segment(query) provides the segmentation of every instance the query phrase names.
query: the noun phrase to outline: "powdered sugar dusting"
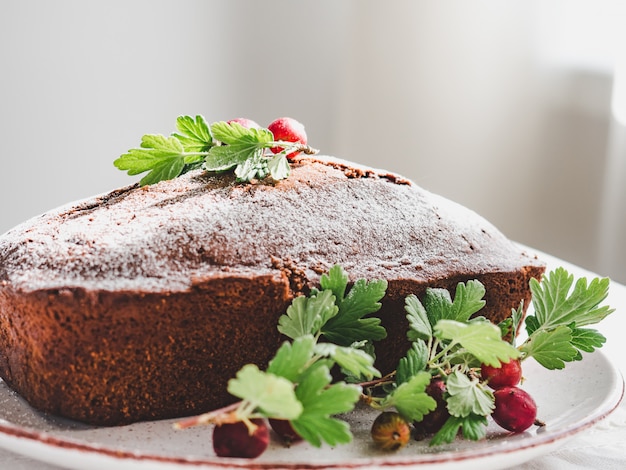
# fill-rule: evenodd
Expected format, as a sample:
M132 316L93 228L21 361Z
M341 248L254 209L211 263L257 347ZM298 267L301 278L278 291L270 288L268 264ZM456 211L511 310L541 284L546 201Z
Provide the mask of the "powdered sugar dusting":
M361 167L356 171L346 162L316 157L296 164L289 178L274 185L260 183L240 185L229 175L214 176L198 171L145 188L129 187L53 211L26 222L0 237L0 281L24 290L72 287L107 290L175 291L189 289L196 280L227 273L266 274L274 271L272 259L290 260L314 280L320 271L340 262L354 277L417 278L429 279L439 277L443 268L451 272L470 270L512 270L532 263L493 226L469 210L425 191L396 175Z

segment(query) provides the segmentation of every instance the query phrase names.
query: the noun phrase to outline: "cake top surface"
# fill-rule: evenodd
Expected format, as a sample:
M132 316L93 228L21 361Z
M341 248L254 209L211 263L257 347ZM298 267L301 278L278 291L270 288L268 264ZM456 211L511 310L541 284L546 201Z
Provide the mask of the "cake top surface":
M25 291L77 287L99 290L178 291L215 276L276 273L276 260L296 266L313 280L338 262L354 277L397 279L434 279L460 272L512 271L522 266L541 264L527 255L491 224L471 210L427 191L401 176L328 157L305 157L294 163L290 177L274 184L240 184L229 174L213 175L197 169L175 179L144 187L131 186L62 207L25 222L0 237L0 282Z

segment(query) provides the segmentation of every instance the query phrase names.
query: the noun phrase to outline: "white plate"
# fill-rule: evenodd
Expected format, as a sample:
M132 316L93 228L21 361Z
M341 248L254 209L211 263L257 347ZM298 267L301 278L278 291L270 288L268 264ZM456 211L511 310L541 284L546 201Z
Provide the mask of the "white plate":
M210 440L211 428L201 427L178 431L172 428L173 420L141 423L120 427L93 427L45 415L35 411L0 380L0 447L46 462L73 469L167 469L171 470L240 468L251 469L293 469L297 468L326 469L348 468L352 469L403 468L415 467L438 470L457 468L461 462L464 469L490 470L513 466L545 454L608 415L619 405L624 392L624 382L621 375L601 352L585 356L583 361L569 364L563 371L548 371L531 361L524 364L525 376L524 388L534 397L539 409L538 417L547 423L545 428L536 428L519 435L509 435L491 422L487 439L477 442L460 440L447 446L429 447L426 442L412 441L407 447L396 453L382 453L373 448L369 436L369 428L375 415L368 409L360 408L346 417L351 424L356 439L352 444L330 448L316 449L303 442L288 449L274 441L262 456L254 460L218 458L214 456Z

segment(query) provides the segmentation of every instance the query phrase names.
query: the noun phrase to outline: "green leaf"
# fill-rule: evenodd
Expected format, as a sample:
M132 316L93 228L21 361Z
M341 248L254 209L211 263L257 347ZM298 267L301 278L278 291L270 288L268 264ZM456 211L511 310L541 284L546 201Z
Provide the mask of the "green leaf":
M314 337L310 335L295 338L292 344L286 340L278 350L274 357L268 365L267 372L287 379L296 384L299 380L301 375L306 369L313 356L315 341Z
M477 441L482 439L486 437L487 431L487 426L488 424L486 416L483 416L470 414L469 416L462 418L462 422L461 424L463 433L463 437L470 440Z
M247 146L227 145L225 146L215 146L211 148L205 158L204 167L207 171L216 172L224 171L232 169L243 163L248 159L253 157L257 152L258 148Z
M468 321L471 316L481 310L485 304L483 298L485 294L485 289L482 283L476 280L471 280L466 283L459 283L456 288L453 305L454 311L454 319L458 321Z
M609 278L594 278L589 284L586 278L579 278L574 285L574 277L563 268L558 268L543 277L541 282L531 278L530 284L535 315L529 315L526 319L527 340L520 346L520 350L528 357L533 357L543 366L549 369L561 369L565 367L565 363L582 359L582 352L591 352L603 345L606 340L604 336L592 329L586 329L581 327L597 323L615 310L599 304L608 296Z
M497 325L500 330L501 334L503 338L508 336L512 334L513 326L513 321L511 317L508 317L498 323Z
M430 446L435 446L447 443L451 443L455 440L457 435L458 435L463 423L463 418L452 416L450 416L443 425L436 433L433 437L430 442Z
M356 341L366 340L373 341L381 340L386 337L386 329L380 325L380 319L375 317L363 318L367 315L378 311L381 306L380 301L386 293L387 280L378 280L368 281L364 279L358 279L347 294L339 303L339 313L324 325L322 332L326 340L344 346L348 346Z
M598 305L608 296L609 278L594 278L588 285L586 278L579 278L570 294L574 277L561 267L543 277L541 283L533 278L530 283L535 316L541 328L548 329L563 325L569 325L574 323L579 327L597 323L615 310L609 307Z
M283 334L293 339L303 336L310 335L316 335L324 324L331 318L337 314L339 310L335 303L335 299L330 290L325 290L312 297L300 296L295 298L292 303L288 308L286 313L279 318L278 330Z
M372 341L380 340L386 338L386 330L380 324L380 319L376 318L364 318L352 323L341 321L334 323L331 327L327 326L323 331L326 340L334 342L343 345L348 345L359 338L363 338Z
M169 156L179 155L185 152L181 143L174 137L168 137L158 134L147 134L142 137L140 148L149 151L150 155Z
M153 166L151 171L140 180L140 185L142 186L154 184L158 182L173 179L179 176L182 172L184 168L184 159L179 157L169 157L171 158L161 160Z
M590 353L596 349L602 347L606 341L606 337L604 336L596 330L592 329L572 328L572 345L582 351Z
M423 299L423 304L427 314L430 324L434 326L440 319L452 319L453 315L452 298L448 290L440 288L428 288Z
M320 343L315 346L315 353L320 356L325 357L329 357L335 361L340 367L355 376L362 376L371 381L374 377L381 377L380 373L374 366L374 358L365 351L351 347L344 347L330 343Z
M285 155L282 153L273 157L267 162L267 166L270 176L275 180L279 180L286 179L290 174L291 168L287 159Z
M336 299L336 302L339 306L343 301L349 280L349 277L347 273L341 265L336 264L329 269L328 273L322 274L320 281L320 285L322 289L328 289L332 291Z
M536 317L530 315L526 317L525 321L525 325L528 336L530 336L541 327Z
M220 121L211 124L211 133L215 139L225 144L232 145L236 145L245 143L260 148L267 148L273 140L273 135L269 130L262 128L247 128L235 122L229 123L225 121Z
M461 429L465 438L476 441L482 439L486 436L487 426L487 417L471 414L465 417L450 416L439 431L433 437L429 446L434 446L453 442Z
M358 279L340 303L340 307L343 316L349 316L355 318L360 318L366 315L377 312L381 307L380 300L384 297L387 287L387 280L376 280L368 281L364 279ZM361 338L364 339L371 339L369 338Z
M263 180L268 175L269 171L266 158L261 153L257 151L243 162L236 166L235 173L238 182L249 182L255 179Z
M275 418L292 420L298 417L302 412L303 408L294 391L294 386L292 382L284 378L265 372L260 371L256 365L248 364L238 371L235 379L228 380L228 393L250 403L252 409L256 408L266 416Z
M136 175L147 171L149 172L140 182L141 185L152 184L162 180L171 179L179 176L183 169L185 164L185 156L183 147L179 140L174 137L167 137L160 135L153 135L149 134L142 137L141 148L132 149L114 161L114 165L121 170L127 170L128 175Z
M512 310L511 318L512 322L511 339L511 344L515 347L515 340L518 336L519 329L524 321L525 314L524 307L524 302L523 299L517 309Z
M353 439L348 423L332 416L334 415L351 411L357 402L361 392L360 387L353 385L348 385L340 382L329 386L332 378L327 367L317 367L306 376L296 389L296 396L303 406L303 410L299 417L292 421L292 426L300 436L315 447L320 447L323 442L333 445L348 443Z
M345 382L357 384L368 381L372 377L368 372L368 375L363 375L357 372L356 374L349 370L341 368L341 373ZM354 342L350 347L356 349L360 350L372 357L374 364L376 359L375 347L373 343L369 341ZM380 374L380 371L377 373Z
M421 421L425 415L436 409L437 403L433 398L425 392L426 386L430 383L431 377L430 373L422 371L414 375L407 381L402 383L395 389L379 404L384 407L395 407L400 414L412 421Z
M178 116L176 126L179 132L172 135L179 140L183 146L185 152L207 152L213 145L213 141L208 124L203 116L198 115L194 118L190 116Z
M495 325L486 320L476 321L469 323L462 323L458 321L448 320L440 320L435 326L435 336L441 339L449 340L455 344L459 344L478 359L482 363L497 367L502 362L508 362L510 359L519 357L520 352L508 342L502 339L500 329Z
M497 326L500 328L502 337L515 347L519 329L522 325L525 313L524 310L524 303L522 299L517 309L511 309L511 315L500 322Z
M467 322L472 315L482 309L485 303L483 299L485 292L484 286L478 280L473 280L466 283L458 283L456 288L454 301L451 300L450 292L446 289L434 288L427 289L424 300L424 306L427 312L430 323L434 325L441 319L453 320L461 322Z
M405 310L407 313L407 317L409 324L409 330L407 334L409 341L415 341L421 339L427 341L432 337L432 327L425 308L415 295L411 294L405 298Z
M481 368L482 362L476 358L473 354L461 348L454 348L454 352L448 355L448 359L451 366L460 366L456 369L467 371L471 369Z
M550 370L565 368L565 362L569 362L575 360L579 354L577 349L572 344L573 337L571 328L564 325L549 330L541 329L534 331L532 335L520 346L520 350L525 354L525 358L532 357L541 365Z
M257 177L261 179L267 175L267 163L263 157L264 149L267 148L273 137L270 131L263 129L248 129L237 123L229 123L222 121L211 124L211 133L215 139L225 144L211 147L206 157L204 166L207 171L223 171L238 167L238 178L243 181L249 181ZM251 162L245 163L251 158Z
M465 374L455 371L448 376L446 383L447 391L449 395L447 399L447 406L448 410L452 416L462 417L466 417L472 414L483 416L489 416L494 408L494 397L492 392L488 389L482 386L480 382L476 379L471 380Z
M172 152L162 151L158 149L151 149L139 148L129 150L128 153L121 156L114 161L114 165L121 170L127 170L129 175L134 175L142 173L151 169L155 164L167 158L174 156L179 156L182 151L182 147L179 152Z
M429 349L423 340L416 340L412 345L405 356L399 361L396 373L396 384L400 385L405 382L408 382L412 377L425 370L427 365Z

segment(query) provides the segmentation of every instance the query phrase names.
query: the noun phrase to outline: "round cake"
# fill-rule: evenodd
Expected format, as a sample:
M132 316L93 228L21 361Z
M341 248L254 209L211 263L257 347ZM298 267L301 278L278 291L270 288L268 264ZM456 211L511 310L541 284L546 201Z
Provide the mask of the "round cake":
M377 365L383 372L392 369L407 350L404 298L410 294L422 295L427 287L454 289L458 282L476 279L486 285L486 306L480 313L496 323L510 315L512 309L530 300L529 279L541 277L545 266L535 256L527 254L484 219L468 209L424 190L402 176L329 157L303 157L293 163L290 178L274 183L239 184L231 174L212 174L199 170L150 186L130 186L52 211L24 223L0 236L0 377L37 409L93 424L108 425L197 414L235 401L226 391L227 382L247 362L265 366L284 339L277 330L277 321L294 298L319 285L320 275L336 264L343 265L352 282L359 278L388 280L388 288L378 315L389 334L377 347Z

